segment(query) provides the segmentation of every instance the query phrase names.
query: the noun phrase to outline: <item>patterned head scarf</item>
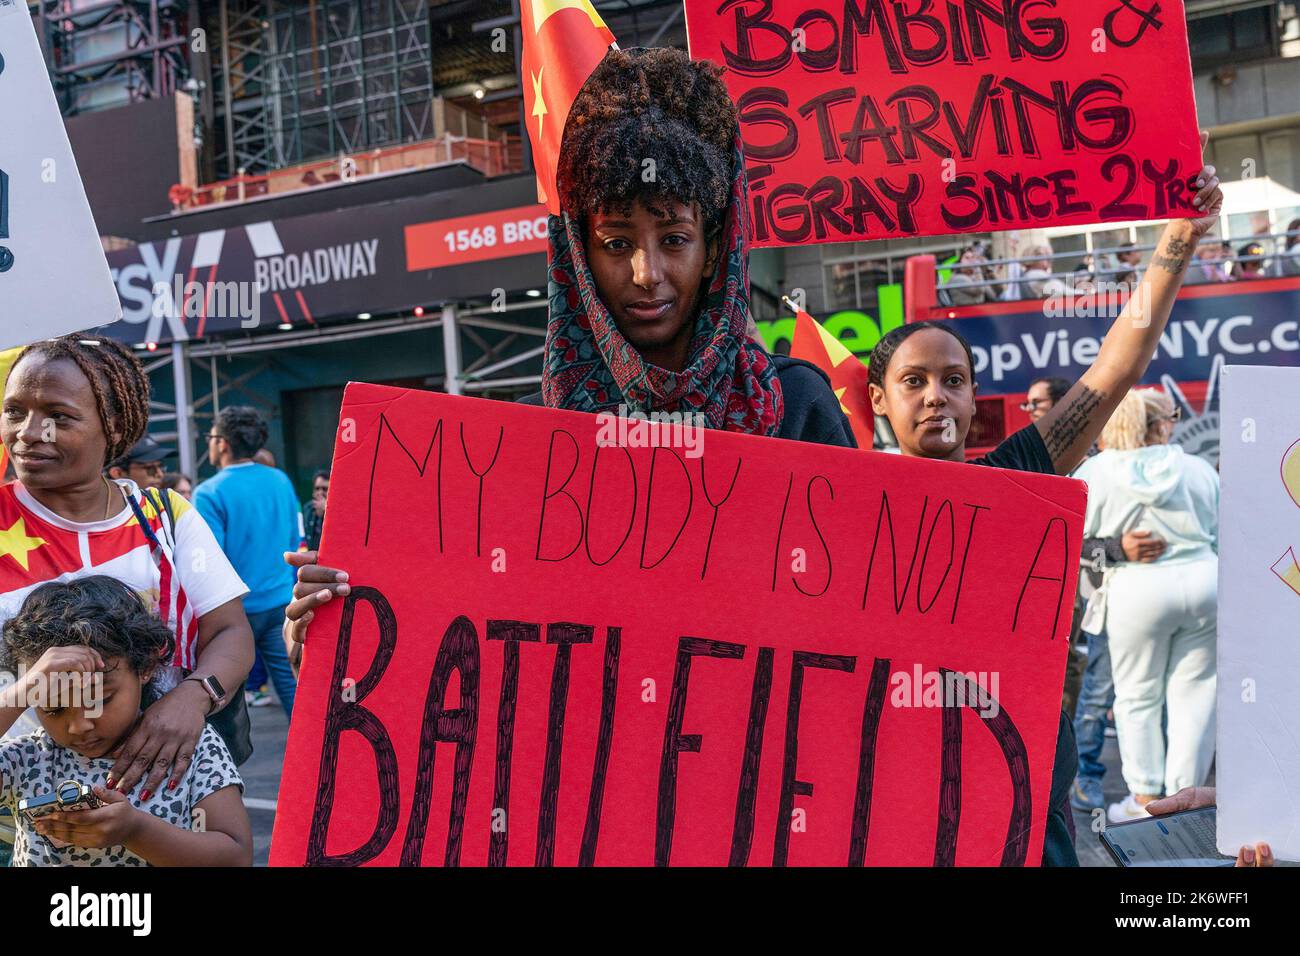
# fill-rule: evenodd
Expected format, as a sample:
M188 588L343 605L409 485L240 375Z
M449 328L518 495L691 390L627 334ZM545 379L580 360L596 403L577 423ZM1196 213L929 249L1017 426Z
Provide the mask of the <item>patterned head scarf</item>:
M615 411L621 406L642 410L701 414L708 428L771 436L777 434L784 412L782 390L769 354L746 333L750 323L747 241L747 184L739 137L733 146L731 195L720 239L722 254L700 306L689 346L686 368L678 373L648 364L620 332L600 296L586 259L580 223L567 213L549 218L549 317L542 385L545 406L597 413Z

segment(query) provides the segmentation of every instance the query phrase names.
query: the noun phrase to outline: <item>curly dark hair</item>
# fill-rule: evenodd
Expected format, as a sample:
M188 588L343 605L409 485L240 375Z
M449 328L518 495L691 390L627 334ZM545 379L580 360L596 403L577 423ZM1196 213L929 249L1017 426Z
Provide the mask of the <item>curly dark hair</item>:
M215 418L214 431L230 443L232 454L238 459L249 459L260 449L265 446L268 436L268 427L262 415L252 406L239 405L222 408Z
M721 78L722 68L708 61L692 61L685 52L671 47L639 50L611 50L591 74L572 104L563 137L556 180L564 210L583 219L594 212L618 212L628 216L636 200L656 215L662 215L664 202L700 203L707 236L717 235L724 221L732 184L731 157L738 126L737 110ZM646 180L647 160L653 160L653 176Z
M104 465L108 465L125 455L145 434L149 416L150 382L140 362L128 348L115 340L75 333L27 345L11 366L10 374L31 354L50 360L67 360L75 363L90 382L107 443Z
M105 658L121 658L134 673L142 675L158 664L169 660L174 650L174 638L170 628L148 609L138 594L117 579L104 575L93 575L66 582L48 582L30 592L16 615L5 622L0 647L0 662L9 670L35 662L48 648L73 645L89 646Z
M889 363L898 348L909 336L926 329L939 329L951 335L962 345L969 363L973 380L975 362L970 344L961 334L949 326L940 322L927 320L906 324L893 329L882 337L872 351L868 369L868 383L882 387Z

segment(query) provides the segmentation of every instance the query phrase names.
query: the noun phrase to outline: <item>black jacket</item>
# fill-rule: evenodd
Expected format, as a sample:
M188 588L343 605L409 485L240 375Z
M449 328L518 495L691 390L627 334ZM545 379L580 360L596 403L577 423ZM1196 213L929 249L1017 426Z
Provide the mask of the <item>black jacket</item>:
M782 388L785 408L782 422L776 437L819 444L854 448L858 447L847 418L830 386L830 381L826 373L809 362L780 355L771 355ZM540 406L544 404L540 391L520 398L520 403Z

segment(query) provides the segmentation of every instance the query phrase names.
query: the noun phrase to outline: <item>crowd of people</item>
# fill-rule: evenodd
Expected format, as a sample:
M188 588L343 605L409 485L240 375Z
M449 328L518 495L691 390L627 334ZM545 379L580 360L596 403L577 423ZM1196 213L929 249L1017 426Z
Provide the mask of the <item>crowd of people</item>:
M964 248L949 267L948 277L940 282L939 295L944 305L959 306L1066 296L1087 296L1113 288L1132 289L1137 283L1144 253L1134 243L1127 243L1101 253L1077 255L1077 264L1070 268L1061 268L1062 263L1075 259L1076 255L1054 252L1049 243L1030 246L1011 261L991 261L985 241L979 241ZM1230 242L1212 240L1199 244L1183 283L1190 285L1300 276L1300 218L1291 221L1284 236L1250 240L1234 249Z
M252 851L236 767L252 752L245 688L257 654L286 713L293 709L294 667L317 609L350 592L347 569L320 565L316 551L330 476L317 474L310 502L300 506L287 475L257 459L268 437L264 420L250 408L222 408L206 437L209 462L219 470L185 497L183 475L165 489L159 448L145 444L149 383L132 352L111 340L74 335L30 346L17 359L5 385L0 431L17 479L0 488L0 527L10 528L0 572L0 620L5 664L23 675L0 697L0 731L27 720L23 733L0 740L0 799L10 806L65 775L91 787L100 807L19 819L14 862L29 864L248 864ZM548 407L596 413L627 406L699 414L711 428L841 447L857 446L826 373L809 363L770 354L749 332L746 183L736 111L716 67L672 49L611 51L572 103L557 182L566 215L550 220L550 317L540 393L523 400ZM1202 801L1212 750L1216 477L1168 443L1168 400L1137 391L1186 274L1188 254L1217 221L1223 197L1212 166L1197 178L1199 218L1171 221L1140 280L1150 310L1142 322L1120 315L1092 365L1076 383L1035 383L1028 425L974 465L1058 475L1087 474L1100 490L1087 515L1088 532L1111 557L1087 603L1088 663L1077 713L1060 716L1042 862L1075 866L1070 796L1088 792L1096 734L1113 708L1131 797L1110 811L1125 819ZM888 332L873 351L867 388L874 413L888 420L903 456L962 463L975 407L974 361L970 345L950 325L917 321ZM106 707L98 718L79 706L26 708L27 696L54 672L105 676ZM1016 281L1049 282L1044 257ZM642 178L640 156L662 156L656 178ZM1242 848L1243 866L1268 860L1262 848ZM203 833L191 827L195 810L208 814Z
M1160 388L1131 389L1105 424L1087 458L1073 474L1089 487L1079 584L1063 708L1073 718L1079 765L1069 800L1074 808L1095 814L1104 811L1110 823L1125 823L1148 815L1161 796L1204 787L1214 757L1219 483L1216 468L1170 441L1180 414L1171 397ZM1103 793L1105 736L1112 730L1118 739L1127 797L1107 807ZM1023 407L1033 421L1051 410L1071 388L1071 383L1057 377L1034 381Z

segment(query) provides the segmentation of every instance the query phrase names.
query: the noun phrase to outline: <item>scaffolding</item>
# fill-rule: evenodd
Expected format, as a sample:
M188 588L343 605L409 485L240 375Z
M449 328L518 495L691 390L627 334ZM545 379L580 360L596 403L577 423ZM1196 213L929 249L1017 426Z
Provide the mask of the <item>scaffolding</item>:
M227 178L270 169L283 164L274 162L265 88L264 35L270 24L264 18L265 4L256 0L219 0L216 11L216 34L220 49L219 68L213 70L215 121L222 135L217 147L217 178Z
M183 0L41 0L31 6L39 11L39 22L53 85L65 116L171 95L188 76L189 4Z
M217 178L254 174L323 157L428 139L434 134L430 37L426 0L310 0L306 3L278 3L273 0L218 0L215 24L221 53L214 77L218 128L224 137L218 148Z

